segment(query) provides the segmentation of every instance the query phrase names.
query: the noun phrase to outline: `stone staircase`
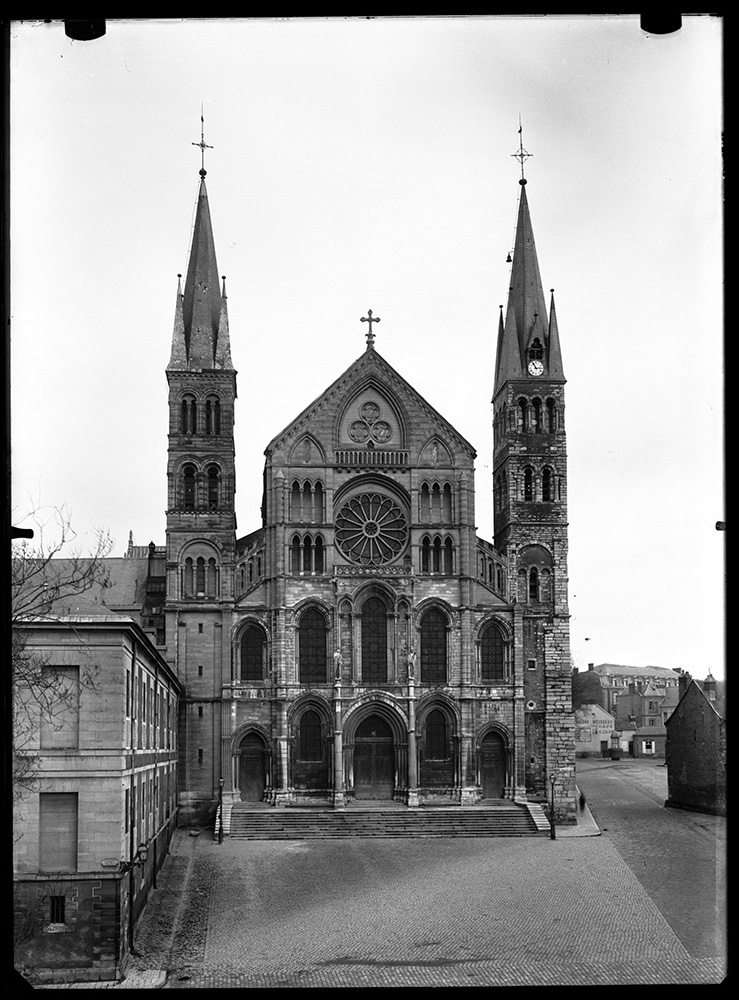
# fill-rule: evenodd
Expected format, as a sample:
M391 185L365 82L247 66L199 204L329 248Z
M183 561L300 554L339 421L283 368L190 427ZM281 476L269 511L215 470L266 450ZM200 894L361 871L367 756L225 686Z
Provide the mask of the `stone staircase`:
M525 837L549 835L549 824L534 816L529 806L510 803L490 807L478 806L469 808L449 807L427 807L416 809L349 806L344 811L328 808L287 808L241 809L236 805L230 815L230 837L234 839L269 840L332 839L350 837Z

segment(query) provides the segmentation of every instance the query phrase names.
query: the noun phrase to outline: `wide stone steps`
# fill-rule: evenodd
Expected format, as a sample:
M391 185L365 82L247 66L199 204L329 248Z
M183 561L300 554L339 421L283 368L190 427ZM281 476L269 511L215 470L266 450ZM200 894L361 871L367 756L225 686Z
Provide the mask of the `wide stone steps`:
M543 836L546 832L534 821L527 807L512 806L508 807L478 808L368 809L353 807L343 810L307 808L274 808L266 810L233 810L230 819L230 837L237 839L260 840L290 840L355 837L506 837Z

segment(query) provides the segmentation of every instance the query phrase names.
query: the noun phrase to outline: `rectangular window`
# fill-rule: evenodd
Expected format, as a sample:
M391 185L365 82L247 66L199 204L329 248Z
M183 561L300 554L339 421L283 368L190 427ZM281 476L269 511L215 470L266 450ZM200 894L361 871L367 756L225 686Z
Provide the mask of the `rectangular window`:
M534 670L536 669L537 663L536 659L528 659L527 662L527 668L530 670Z
M50 923L55 924L65 924L65 896L50 896Z
M124 801L124 833L128 834L129 828L129 811L130 807L129 798L129 790L125 788Z
M40 745L42 749L54 749L77 748L79 744L79 667L42 666L41 691L43 698L41 717Z
M198 764L201 765L203 764L203 749L201 748L199 749L198 750Z
M39 793L39 870L43 872L75 872L77 867L78 807L78 793Z
M130 684L131 678L130 673L127 669L126 674L125 703L125 713L127 718L130 717Z

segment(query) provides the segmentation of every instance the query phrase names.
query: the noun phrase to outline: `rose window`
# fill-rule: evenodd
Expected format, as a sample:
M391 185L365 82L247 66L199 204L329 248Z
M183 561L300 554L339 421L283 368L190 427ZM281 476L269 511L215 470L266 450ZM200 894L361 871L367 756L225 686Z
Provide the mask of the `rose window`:
M352 562L367 566L380 565L390 562L402 552L406 545L408 537L407 519L398 504L387 496L377 493L366 493L351 498L340 510L336 518L335 540L342 553Z

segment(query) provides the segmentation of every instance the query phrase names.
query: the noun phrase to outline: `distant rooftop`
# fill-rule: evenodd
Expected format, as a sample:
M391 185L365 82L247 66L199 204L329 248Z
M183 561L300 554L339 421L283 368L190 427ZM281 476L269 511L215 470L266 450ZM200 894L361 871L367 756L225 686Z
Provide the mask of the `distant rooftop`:
M602 663L593 666L593 671L601 675L618 676L629 676L645 678L650 677L663 677L673 679L679 678L679 671L658 666L646 666L642 667L609 663Z

